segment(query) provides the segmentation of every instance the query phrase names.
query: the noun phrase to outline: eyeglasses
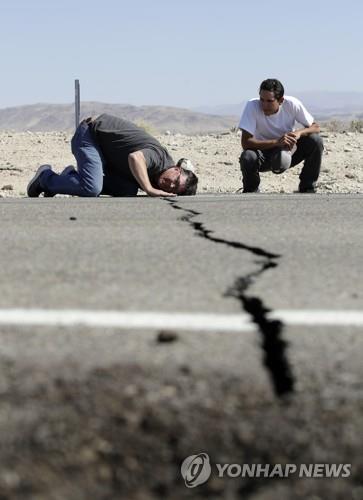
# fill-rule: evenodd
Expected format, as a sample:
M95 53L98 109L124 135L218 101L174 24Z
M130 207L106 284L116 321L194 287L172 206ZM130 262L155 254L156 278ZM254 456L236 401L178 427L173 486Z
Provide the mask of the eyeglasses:
M177 195L179 192L181 180L182 171L181 168L178 176L176 180L175 181L175 187L173 193L174 191Z

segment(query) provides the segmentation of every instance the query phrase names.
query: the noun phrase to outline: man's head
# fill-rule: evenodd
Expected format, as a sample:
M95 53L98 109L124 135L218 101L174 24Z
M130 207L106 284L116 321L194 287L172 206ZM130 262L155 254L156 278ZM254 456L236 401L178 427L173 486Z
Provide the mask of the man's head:
M265 115L270 115L275 114L278 110L284 99L284 88L282 84L279 80L275 79L267 79L262 82L259 89L260 101L262 109Z
M181 166L179 161L177 165L169 168L162 173L159 178L157 182L159 188L167 192L174 193L180 195L195 195L197 190L198 178L191 170L185 169Z

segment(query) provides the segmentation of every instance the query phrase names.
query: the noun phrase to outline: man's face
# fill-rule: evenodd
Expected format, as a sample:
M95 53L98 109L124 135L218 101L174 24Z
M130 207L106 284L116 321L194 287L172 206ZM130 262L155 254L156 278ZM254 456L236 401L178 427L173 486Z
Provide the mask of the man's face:
M279 100L277 99L272 91L261 90L260 93L260 103L264 114L267 115L271 115L276 113L279 109L280 105L283 101L283 97Z
M165 171L161 174L158 180L158 187L163 190L171 193L180 194L184 192L185 188L186 177L181 168L176 166L175 167L171 167Z

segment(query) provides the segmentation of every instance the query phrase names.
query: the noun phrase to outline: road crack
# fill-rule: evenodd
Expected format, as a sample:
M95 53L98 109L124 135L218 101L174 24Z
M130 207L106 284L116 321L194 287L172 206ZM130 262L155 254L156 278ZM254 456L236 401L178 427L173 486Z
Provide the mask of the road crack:
M212 230L206 228L204 224L192 220L203 213L179 206L175 200L167 199L173 208L185 212L180 219L186 222L196 231L197 235L217 244L222 244L234 248L249 252L260 258L257 262L259 268L255 271L236 279L234 283L225 293L225 297L233 297L239 301L243 310L249 315L258 328L261 335L261 346L264 352L263 361L265 366L268 370L275 393L279 398L294 391L294 378L287 354L288 343L282 338L282 334L284 326L281 320L268 318L271 309L267 308L259 297L254 297L247 294L248 288L267 270L278 266L278 259L282 256L267 251L259 247L247 245L241 242L228 240L214 236Z

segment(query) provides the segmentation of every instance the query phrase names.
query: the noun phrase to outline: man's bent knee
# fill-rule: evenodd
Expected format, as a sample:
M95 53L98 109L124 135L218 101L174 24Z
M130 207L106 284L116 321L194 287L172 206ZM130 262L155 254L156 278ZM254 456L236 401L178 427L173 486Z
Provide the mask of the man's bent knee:
M323 146L323 141L319 133L314 133L307 136L306 137L307 140L316 147L322 150L323 150L324 144Z
M240 165L242 169L251 167L259 165L258 164L258 158L257 153L253 150L244 150L241 155L240 158Z
M249 149L243 151L240 157L240 162L245 161L249 162L252 161L256 161L258 158L256 151Z
M100 194L102 190L102 185L96 184L92 185L86 185L82 186L80 196L85 197L98 197Z

